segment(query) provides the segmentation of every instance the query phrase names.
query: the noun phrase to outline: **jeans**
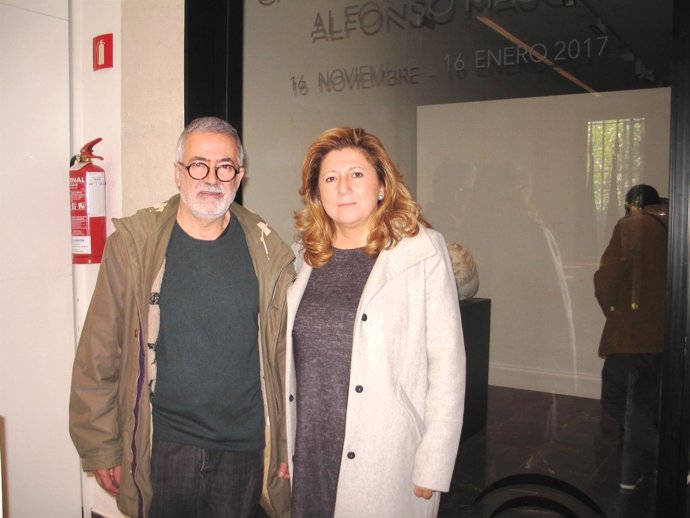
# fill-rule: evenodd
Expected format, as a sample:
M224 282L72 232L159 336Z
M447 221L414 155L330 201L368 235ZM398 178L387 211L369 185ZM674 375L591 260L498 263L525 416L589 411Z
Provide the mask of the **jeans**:
M622 426L624 439L623 448L623 458L621 470L621 482L634 483L642 472L644 456L655 457L658 435L658 419L662 354L647 353L637 354L613 354L606 357L602 373L602 407Z
M183 444L154 440L151 462L151 478L153 489L153 497L149 518L252 518L257 511L262 488L263 474L263 450L243 452L206 449Z

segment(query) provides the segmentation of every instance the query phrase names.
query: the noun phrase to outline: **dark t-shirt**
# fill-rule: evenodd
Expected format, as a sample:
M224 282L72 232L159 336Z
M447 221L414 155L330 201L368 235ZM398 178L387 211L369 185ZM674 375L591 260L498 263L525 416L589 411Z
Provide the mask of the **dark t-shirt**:
M209 241L191 238L176 223L167 249L165 271L160 293L161 327L156 349L157 379L153 403L154 435L156 439L208 448L235 451L257 450L264 448L264 418L259 369L258 336L258 283L243 231L235 218L231 218L228 227L218 239Z

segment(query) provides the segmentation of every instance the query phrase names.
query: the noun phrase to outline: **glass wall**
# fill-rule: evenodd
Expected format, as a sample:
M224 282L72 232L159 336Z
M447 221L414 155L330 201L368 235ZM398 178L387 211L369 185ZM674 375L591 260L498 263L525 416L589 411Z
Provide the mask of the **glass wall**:
M489 516L499 508L569 510L579 516L653 517L659 383L663 336L670 128L671 1L598 0L245 0L243 137L248 153L248 176L244 191L245 204L261 213L288 242L294 235L290 214L301 207L299 170L308 145L324 130L338 126L362 127L381 138L432 226L471 252L479 272L479 289L471 301L490 300L488 363L468 363L468 378L487 372L489 389L467 395L486 403L486 423L462 439L451 490L441 501L440 516Z

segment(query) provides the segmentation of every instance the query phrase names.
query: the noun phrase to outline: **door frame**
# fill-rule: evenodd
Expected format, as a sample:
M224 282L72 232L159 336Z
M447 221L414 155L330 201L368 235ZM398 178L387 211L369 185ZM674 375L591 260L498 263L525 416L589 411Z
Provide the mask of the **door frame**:
M690 23L690 3L684 0L674 0L673 27L669 193L669 229L664 366L663 370L657 471L656 516L662 518L669 516L685 516L687 492L689 415L690 395L690 362L686 354L686 347L688 332L688 275L690 271L688 263L688 205L690 197L690 36L686 29Z

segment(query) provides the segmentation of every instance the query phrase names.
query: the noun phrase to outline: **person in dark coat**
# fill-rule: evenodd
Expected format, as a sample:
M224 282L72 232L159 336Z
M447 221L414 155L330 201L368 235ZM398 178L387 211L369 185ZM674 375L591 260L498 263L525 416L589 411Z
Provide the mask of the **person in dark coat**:
M624 440L620 487L624 491L635 491L644 479L643 466L644 456L654 455L656 451L661 368L664 338L664 308L666 291L668 215L667 206L661 203L657 191L649 185L641 184L631 188L626 196L626 215L617 222L610 242L601 259L599 268L594 276L595 296L606 318L598 353L604 359L601 399L603 409L619 424Z

